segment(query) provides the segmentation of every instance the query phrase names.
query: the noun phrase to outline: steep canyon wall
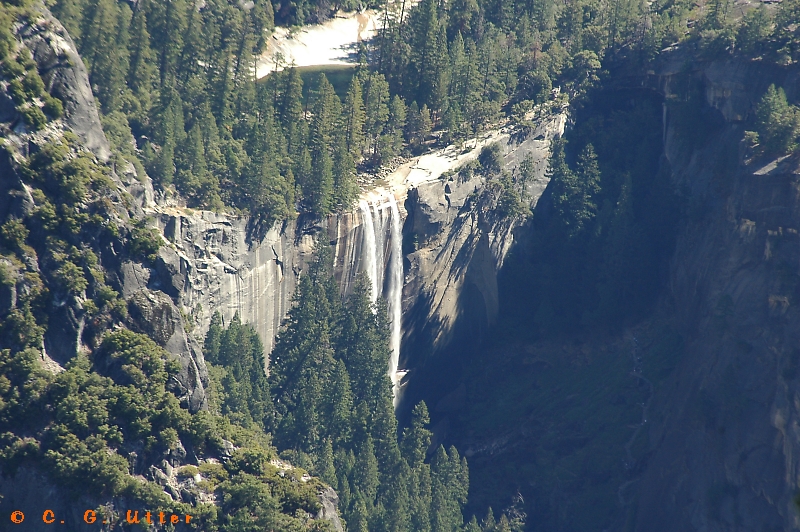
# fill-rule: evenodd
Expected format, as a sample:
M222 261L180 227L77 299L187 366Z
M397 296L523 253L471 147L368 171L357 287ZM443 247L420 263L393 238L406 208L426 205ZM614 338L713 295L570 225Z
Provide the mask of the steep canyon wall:
M797 154L775 160L756 156L740 138L754 105L772 82L785 88L790 98L796 101L800 71L795 67L774 67L755 62L719 61L687 70L679 53L649 80L667 96L664 153L672 165L674 184L685 189L692 208L673 257L665 308L681 325L687 348L673 375L656 391L653 404L654 422L650 425L648 458L637 488L638 500L634 529L644 531L698 530L713 531L754 530L796 530L800 524L794 500L800 481L800 381L796 370L800 356L800 313L797 308L800 271L800 160ZM684 122L668 103L687 82L698 84L708 117L707 137L695 145L688 144Z
M451 341L454 324L466 313L460 294L467 289L482 301L472 301L466 306L485 309L478 319L485 330L497 316L496 274L513 240L512 230L521 220L508 220L494 211L498 199L495 193L483 194L486 178L477 174L466 180L457 177L439 178L447 167L435 165L413 184L408 177L422 168L413 160L387 179L388 185L363 193L359 209L321 219L303 217L274 225L260 241L251 241L247 218L151 203L146 209L167 243L159 253L153 272L127 270L131 294L141 286L155 286L172 295L194 326L191 334L201 343L213 312L220 311L226 324L238 312L242 321L252 323L260 335L267 354L271 351L281 323L291 305L297 279L313 255L317 240L330 245L334 259L334 274L343 296L349 294L359 272L368 271L379 296L402 307L403 342L432 352ZM535 156L537 178L528 184L530 201L535 203L547 183L545 175L550 140L563 132L567 116L558 113L541 122L535 130L523 135L508 131L488 135L461 155L451 159L459 165L476 158L484 144L498 142L503 148L505 169L512 172L527 154ZM402 293L393 290L392 275L400 264ZM416 249L405 248L403 257L397 257L402 241L416 240ZM405 350L398 355L403 368L410 357ZM392 211L390 195L396 200L397 212ZM393 231L392 225L399 216L399 227ZM375 239L370 245L368 235Z

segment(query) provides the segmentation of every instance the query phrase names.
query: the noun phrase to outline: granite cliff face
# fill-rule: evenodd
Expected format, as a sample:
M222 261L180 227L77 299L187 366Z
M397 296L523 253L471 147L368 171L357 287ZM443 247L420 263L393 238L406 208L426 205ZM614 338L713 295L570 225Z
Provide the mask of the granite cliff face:
M618 82L633 101L637 94L659 94L664 102L661 160L685 208L655 311L632 320L621 333L585 331L572 337L513 344L496 341L482 353L482 366L470 370L491 372L491 377L478 382L474 372L463 377L450 367L433 368L441 375L454 372L445 390L430 393L439 437L458 446L470 458L471 502L479 512L488 502L507 505L515 494L524 497L530 530L633 530L643 532L769 530L791 531L800 528L800 516L795 500L800 489L800 315L797 308L800 295L800 155L774 159L759 155L743 138L755 105L771 83L784 87L790 101L797 101L800 73L796 65L778 68L755 61L688 62L685 50L666 53L660 67L646 76Z
M790 99L796 99L798 68L765 67L758 63L721 62L704 65L679 75L678 56L652 79L668 97L677 83L688 78L702 85L711 123L708 139L695 149L687 150L679 121L666 112L664 153L671 163L675 183L688 189L697 211L684 228L673 257L665 311L680 320L686 342L685 353L671 377L655 392L652 409L656 420L649 428L650 447L639 483L635 531L697 530L718 531L749 530L796 530L800 524L799 512L793 501L800 481L800 383L797 370L800 359L800 314L797 309L800 254L800 161L797 154L774 161L753 157L742 141L743 121L771 82L785 87Z
M405 233L412 246L406 258L408 264L405 289L404 346L406 359L410 368L423 364L429 356L448 346L455 340L467 342L480 341L486 331L495 324L498 314L497 274L514 242L514 231L524 219L506 216L498 206L502 191L497 187L487 186L486 179L479 174L465 175L457 173L444 180L427 182L410 191L406 205L409 211ZM529 153L534 159L535 177L527 184L526 201L534 207L549 181L546 176L551 141L564 133L566 114L556 114L544 120L532 131L524 135L503 132L496 141L502 148L504 170L513 173Z
M126 296L145 286L154 286L170 294L195 326L191 335L201 342L213 313L218 310L226 323L238 312L243 322L251 322L259 333L268 355L291 302L297 279L312 255L317 240L330 244L334 259L334 273L343 296L349 293L357 274L368 269L369 253L376 253L379 296L388 298L391 243L387 195L394 194L403 222L404 284L402 296L403 342L399 367L422 363L426 358L408 354L423 349L428 355L449 344L457 333L454 325L476 319L480 330L486 330L497 317L497 274L513 241L512 231L521 219L507 219L497 211L498 192L486 189L486 178L476 174L467 179L456 177L440 178L447 169L475 160L484 146L496 143L502 147L504 168L511 173L529 152L536 160L536 179L528 185L529 200L534 204L546 185L545 173L551 138L562 134L567 119L565 114L555 114L544 120L532 131L522 134L507 130L491 133L463 152L444 150L435 163L417 157L387 176L387 184L365 192L361 199L368 204L371 215L368 226L377 233L377 250L369 252L365 243L365 213L359 209L321 219L301 218L275 224L260 241L252 240L248 218L153 204L144 208L168 243L160 252L152 273L128 265L124 271ZM407 249L410 241L417 242L416 249Z

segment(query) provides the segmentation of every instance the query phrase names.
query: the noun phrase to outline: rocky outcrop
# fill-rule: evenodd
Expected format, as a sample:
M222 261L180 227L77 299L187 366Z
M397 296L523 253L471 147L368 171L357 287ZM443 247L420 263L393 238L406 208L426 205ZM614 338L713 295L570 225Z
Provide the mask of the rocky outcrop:
M207 400L204 390L208 383L208 375L201 349L193 339L187 335L181 314L170 298L164 293L144 289L137 292L128 299L129 319L129 326L132 330L145 334L176 357L180 364L181 370L168 384L171 390L191 413L206 408Z
M330 521L334 528L338 532L343 532L344 528L338 515L337 507L338 509L339 498L335 491L331 488L327 487L318 495L319 501L320 499L321 508L316 517L318 519L324 519Z
M314 243L312 236L297 230L297 221L274 225L259 242L251 242L247 218L173 207L157 207L148 212L168 243L160 251L152 272L139 271L133 264L124 269L127 288L123 288L124 293L141 285L164 291L175 299L192 322L194 339L202 341L214 312L220 312L226 325L237 312L242 322L253 324L262 339L266 354L270 352L281 323L290 307L297 276L312 255Z
M774 161L752 158L740 141L743 127L739 124L771 82L795 92L799 69L762 66L758 63L719 62L703 66L691 75L703 85L707 107L718 110L721 121L701 148L687 151L676 122L667 114L665 153L674 167L674 181L691 190L692 202L702 206L680 236L672 263L669 287L670 308L685 330L686 352L674 374L653 396L653 417L664 422L651 424L649 458L639 481L635 531L705 530L710 531L757 530L797 530L800 520L793 500L800 486L800 372L800 311L797 307L800 254L800 158L796 155ZM659 74L662 87L669 89L675 80L669 68Z
M403 364L413 368L425 363L427 357L458 340L469 343L479 341L496 320L498 313L497 275L514 240L514 231L524 219L505 216L498 207L502 191L499 186L487 187L484 175L461 172L447 178L426 183L410 191L406 207L409 213L404 232L406 241L412 248L406 257L407 267L404 291L404 325ZM527 199L534 207L548 183L546 172L551 140L563 134L567 115L557 114L540 123L535 130L525 135L512 135L506 132L496 141L503 149L503 169L512 173L529 153L534 157L535 178L527 184Z
M316 241L328 242L334 258L334 274L343 296L349 294L358 272L364 269L362 213L355 211L318 219L305 216L275 225L260 240L254 237L248 218L163 205L146 210L168 243L159 253L152 274L131 264L123 265L123 293L127 295L145 286L169 293L193 323L193 337L201 342L215 310L220 312L226 324L238 312L243 322L253 324L261 338L267 355L271 350L282 321L290 307L296 281L313 254ZM497 211L498 191L484 195L474 193L484 188L485 179L477 175L467 179L437 179L445 167L418 180L408 174L421 167L412 161L388 177L391 191L399 201L408 198L401 216L409 215L403 231L406 243L415 237L421 246L406 257L403 308L404 341L416 352L422 344L428 354L449 343L458 332L454 328L457 321L466 324L474 315L479 332L493 323L497 313L496 275L513 241L513 230L521 220L508 221ZM507 128L483 139L477 147L452 161L463 164L477 157L483 144L497 143L503 147L504 168L512 173L529 152L535 157L536 178L528 184L528 197L534 205L547 183L545 176L550 140L563 132L567 116L559 113L540 123L535 130L522 135ZM363 197L374 206L386 200L369 191ZM389 249L380 252L380 271L388 269Z
M84 63L78 54L76 46L62 25L47 10L43 10L41 19L23 28L20 32L23 42L31 51L47 90L64 102L64 122L67 127L78 135L83 145L90 150L102 161L107 161L110 155L110 148L102 128Z

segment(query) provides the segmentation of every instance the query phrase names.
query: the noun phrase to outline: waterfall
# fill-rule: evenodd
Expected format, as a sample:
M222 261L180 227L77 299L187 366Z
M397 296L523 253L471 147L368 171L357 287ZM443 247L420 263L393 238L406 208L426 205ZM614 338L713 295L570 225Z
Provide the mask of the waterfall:
M389 316L391 323L391 344L392 352L390 360L389 373L393 387L393 401L396 408L399 398L399 385L400 377L398 370L401 336L402 314L402 292L404 281L404 276L402 254L402 235L399 210L393 193L389 192L389 199L391 222L391 231L390 236L391 250L389 270L389 281L387 298L388 302Z
M359 200L359 206L361 211L363 228L362 235L363 243L362 252L364 268L372 284L371 300L374 304L380 294L378 282L377 269L376 237L370 206L366 200Z
M378 297L384 297L387 301L391 338L390 337L391 354L389 362L388 373L392 383L395 407L399 399L399 382L402 375L398 371L401 337L402 313L402 292L404 279L402 257L402 241L400 213L394 196L391 192L381 193L374 204L362 199L359 203L362 225L362 270L366 272L370 279L372 287L371 299L374 303Z

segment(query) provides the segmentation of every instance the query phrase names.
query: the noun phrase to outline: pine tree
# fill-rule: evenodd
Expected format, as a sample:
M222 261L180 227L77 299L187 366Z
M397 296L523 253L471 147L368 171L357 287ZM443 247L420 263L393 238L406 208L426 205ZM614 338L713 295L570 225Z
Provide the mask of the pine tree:
M382 396L378 398L377 410L374 415L372 425L372 434L375 446L375 454L381 466L381 472L390 477L398 473L399 464L403 462L397 440L397 422L394 412L388 378L381 380L380 384L384 385L382 391L379 387L379 393L383 391Z
M314 149L311 154L311 171L310 180L307 181L303 191L304 197L308 202L311 211L323 216L327 215L332 211L333 203L333 188L334 184L333 169L333 161L326 145L322 145L316 144Z
M746 13L742 19L742 24L738 31L736 39L736 46L747 55L758 55L763 49L766 41L772 33L772 18L765 5L762 4Z
M337 351L346 365L351 378L356 404L363 402L368 406L370 412L377 412L379 408L383 407L391 388L387 373L390 350L388 344L389 333L385 310L385 305L379 307L377 313L373 312L374 308L370 300L370 280L362 273L358 278L351 294L347 299L339 328L340 335L337 341Z
M343 136L339 135L337 138L333 164L334 187L333 194L333 205L338 209L346 211L352 207L358 197L359 189L356 179L356 168L351 153L348 149Z
M451 70L449 93L452 103L454 99L461 109L465 104L467 95L469 91L469 84L468 71L469 65L465 50L465 43L461 31L458 31L450 44L449 49L450 70Z
M303 82L297 69L292 67L284 75L285 81L281 96L281 103L276 108L280 110L280 121L286 136L288 153L292 157L296 157L300 152L302 146L306 144L304 128L305 124L302 101L303 87Z
M454 42L463 35L472 35L475 24L475 19L479 14L480 8L476 0L454 0L448 4L448 33L451 37L457 35L459 36L452 38Z
M398 95L395 95L390 104L388 121L384 133L381 137L380 147L379 148L381 161L396 156L402 149L403 133L406 121L406 108L404 103Z
M203 349L204 357L210 362L216 364L218 363L218 359L221 340L221 336L223 331L222 316L218 311L215 311L211 318L209 328L205 338Z
M432 122L430 112L426 103L423 105L419 112L418 128L416 132L416 139L417 145L422 145L426 139L430 136L432 129Z
M503 514L500 519L495 528L496 532L512 532L507 516Z
M304 375L296 400L295 415L296 422L292 432L282 431L279 435L279 441L290 447L309 453L317 451L321 435L321 420L318 408L321 401L321 383L314 371L314 367ZM312 357L317 353L311 353Z
M448 454L441 445L433 457L431 464L432 491L431 515L433 532L453 532L460 529L463 524L461 509L466 502L466 495L468 486L463 483L468 480L468 473L466 469L466 462L461 462L456 449L452 446Z
M495 532L496 526L496 522L493 511L490 506L487 513L487 517L483 520L482 524L482 528L484 532Z
M353 532L369 532L369 520L367 506L362 496L357 496L354 503L354 507L349 520L348 521L348 531Z
M446 131L446 138L448 142L453 142L463 138L463 127L464 119L460 107L456 101L451 101L443 117L442 124Z
M408 532L411 526L409 492L409 484L412 479L410 470L403 459L398 459L393 470L382 476L381 490L383 494L381 498L386 511L383 529L389 532Z
M436 35L435 46L431 60L433 73L432 86L431 92L428 96L427 101L438 117L441 117L444 112L448 107L449 101L450 77L450 64L447 39L445 26L440 24Z
M436 76L440 73L436 71L437 37L439 28L438 13L438 2L434 0L422 0L412 11L409 18L409 23L411 34L410 42L411 46L410 70L408 74L410 78L411 88L410 98L425 104L435 92Z
M375 500L379 484L379 480L378 463L374 453L373 439L368 434L366 440L359 450L353 472L353 486L364 500L371 506Z
M368 145L368 152L374 163L378 163L379 151L378 149L380 137L386 127L389 116L389 91L388 84L382 74L370 72L363 83L364 87L364 92L366 119L364 128Z
M334 464L334 454L331 439L326 438L323 444L317 460L316 469L320 478L326 483L331 486L336 486L337 482L337 476Z
M202 103L197 118L195 122L200 124L203 136L205 162L210 173L215 177L225 175L226 169L225 159L221 149L221 141L215 117L214 117L209 103L207 100Z
M158 140L161 145L161 152L156 163L155 172L162 186L172 183L175 170L175 151L177 146L182 143L185 135L183 113L183 107L178 91L172 90L168 93L168 99L163 103L159 118Z
M309 145L311 160L311 172L308 180L303 183L303 189L304 197L313 212L322 215L326 215L331 212L333 204L333 189L334 183L332 155L331 151L333 134L341 115L341 104L333 89L324 74L320 74L317 93L312 112L313 116L310 131Z
M337 446L347 445L351 440L352 430L353 400L349 377L345 364L340 360L336 360L334 366L327 395L330 405L329 410L326 414L328 419L328 433L330 437Z
M771 85L757 105L755 111L756 129L767 153L777 155L783 155L793 150L796 146L797 137L800 130L800 110L788 104L784 90Z
M186 86L190 79L194 78L200 75L204 70L200 63L207 61L209 53L207 47L210 43L204 39L203 30L203 15L200 9L191 9L188 14L187 27L179 61L177 67L176 75L182 86Z
M81 28L84 15L87 11L86 6L87 0L57 0L51 8L53 13L64 26L74 41L79 41L82 37Z
M154 16L148 16L148 21L156 31L153 46L158 51L160 83L162 87L172 85L177 69L177 63L183 48L183 40L186 30L186 17L188 9L185 0L168 0L162 3L151 2L149 6Z
M353 468L355 464L355 456L351 448L349 451L340 447L335 450L334 457L334 463L337 476L337 492L340 502L339 507L346 515L348 512L351 506L353 492L352 494L350 479Z
M321 339L327 338L331 327L331 322L337 312L331 295L335 294L336 288L328 274L330 254L326 247L315 248L317 255L308 272L300 278L294 298L295 303L289 312L283 329L277 338L271 356L270 380L279 415L287 415L297 400L297 390L304 380L306 367L320 365L327 350L327 346L320 352Z
M470 521L465 525L464 532L482 532L482 530L476 519L477 518L473 515Z
M133 118L142 124L152 105L153 100L158 96L156 92L156 77L155 56L150 45L150 36L147 29L146 14L146 0L142 0L133 15L131 23L130 56L130 65L127 79L128 86L136 98L140 108Z
M293 172L296 177L296 183L299 190L298 196L304 196L304 191L309 190L312 186L312 157L307 145L304 142L299 148L297 153L294 157L294 163ZM303 121L302 126L306 126ZM306 136L303 132L302 137ZM305 129L304 127L298 129Z
M100 55L111 53L116 32L118 18L117 13L117 6L115 0L89 0L81 25L81 38L79 48L80 54L86 64L90 80L92 78Z
M402 445L403 454L409 465L413 469L419 468L424 462L429 445L430 446L432 433L428 428L430 421L427 406L423 401L413 407L410 427L406 428L403 434Z
M129 27L131 19L131 11L127 4L115 4L111 10L111 15L114 20L108 32L115 32L110 36L111 40L102 44L102 52L94 54L94 60L90 82L97 86L97 96L101 103L103 112L109 114L120 109L123 102L123 96L128 90L125 84L129 66Z
M201 181L206 177L207 169L205 161L203 138L201 128L199 124L195 123L190 130L183 144L178 157L179 161L177 165L178 169L175 181L180 191L190 198L194 197L198 194Z
M345 99L344 110L346 146L355 161L361 158L364 147L364 126L366 119L363 100L361 84L358 76L353 76Z
M431 528L432 490L430 464L422 463L412 470L412 479L409 488L410 494L411 524L411 529L415 532L430 532Z

